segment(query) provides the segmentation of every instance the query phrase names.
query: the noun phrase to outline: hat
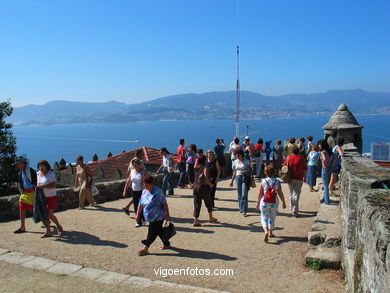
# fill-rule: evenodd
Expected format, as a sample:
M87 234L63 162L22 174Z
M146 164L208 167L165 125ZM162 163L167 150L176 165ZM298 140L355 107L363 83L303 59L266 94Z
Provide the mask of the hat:
M250 140L250 137L249 136L245 136L245 140Z

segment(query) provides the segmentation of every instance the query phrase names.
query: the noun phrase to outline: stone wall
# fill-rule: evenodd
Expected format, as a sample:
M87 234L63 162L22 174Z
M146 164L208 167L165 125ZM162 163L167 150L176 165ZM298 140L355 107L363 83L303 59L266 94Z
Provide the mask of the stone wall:
M390 180L390 170L377 165L372 161L363 157L357 156L344 158L342 164L342 171L340 175L341 181L341 192L342 236L342 243L343 255L342 264L345 274L346 286L347 292L390 292L390 192L378 187L381 187L381 182Z
M126 181L124 178L120 180L97 183L96 185L99 190L99 194L95 198L98 204L103 202L116 200L122 198L123 189ZM5 221L19 219L19 208L18 203L19 195L12 195L14 196L0 197L0 222ZM61 211L69 209L73 209L78 207L78 192L76 192L71 188L63 188L57 189L58 203L58 211ZM156 175L156 185L161 187L163 175ZM179 174L175 173L171 181L174 186L176 186L178 179L178 175ZM27 210L27 216L30 217L32 216L32 212Z

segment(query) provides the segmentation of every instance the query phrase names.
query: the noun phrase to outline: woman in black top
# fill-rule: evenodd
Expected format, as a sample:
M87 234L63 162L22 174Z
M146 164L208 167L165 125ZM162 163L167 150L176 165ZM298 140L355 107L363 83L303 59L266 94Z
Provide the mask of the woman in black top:
M203 157L198 158L197 165L195 169L195 179L193 188L194 206L194 222L193 226L198 227L196 226L201 226L199 219L200 210L201 210L202 199L203 199L207 208L209 215L209 222L217 222L217 219L213 217L212 212L212 204L210 194L210 189L214 186L210 181L209 171L205 166L206 157L202 156Z
M210 195L213 209L214 207L215 209L215 196L216 190L220 175L220 169L219 162L215 157L213 150L209 150L206 154L207 159L206 163L206 167L208 170L209 174L209 178L211 182L213 185L210 190Z

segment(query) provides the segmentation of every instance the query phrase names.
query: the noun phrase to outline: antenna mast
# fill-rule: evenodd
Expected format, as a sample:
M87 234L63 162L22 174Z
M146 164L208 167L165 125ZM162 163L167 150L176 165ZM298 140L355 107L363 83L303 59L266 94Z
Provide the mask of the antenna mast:
M240 90L239 71L239 14L238 10L239 6L239 0L237 0L237 8L236 10L237 14L236 18L237 24L236 22L237 28L236 26L237 32L237 52L236 50L237 58L237 72L236 91L236 136L239 137L240 125Z

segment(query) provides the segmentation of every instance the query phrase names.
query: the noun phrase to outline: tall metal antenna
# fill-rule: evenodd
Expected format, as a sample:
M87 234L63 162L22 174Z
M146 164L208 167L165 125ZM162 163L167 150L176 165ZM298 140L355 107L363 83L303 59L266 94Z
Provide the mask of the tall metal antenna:
M239 71L239 0L237 0L237 5L236 10L237 14L236 17L237 24L236 22L237 38L237 52L236 50L237 58L237 73L236 92L236 136L239 137L240 127L240 90Z

